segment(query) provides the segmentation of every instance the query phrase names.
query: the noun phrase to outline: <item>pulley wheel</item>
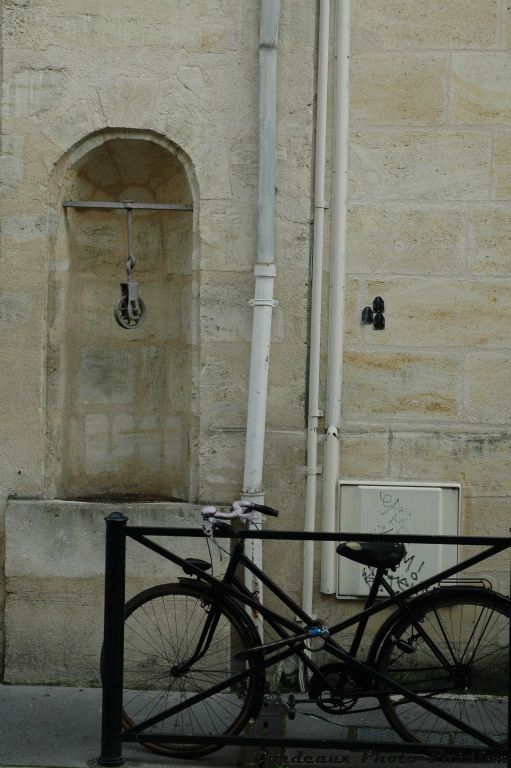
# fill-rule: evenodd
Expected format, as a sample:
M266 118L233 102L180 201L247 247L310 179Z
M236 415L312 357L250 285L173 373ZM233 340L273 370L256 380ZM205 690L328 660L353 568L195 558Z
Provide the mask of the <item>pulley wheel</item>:
M130 317L128 313L128 300L127 296L121 296L114 308L114 316L117 323L124 329L136 329L142 325L146 316L146 309L144 301L140 298L138 298L138 303L140 307L140 314L135 317Z

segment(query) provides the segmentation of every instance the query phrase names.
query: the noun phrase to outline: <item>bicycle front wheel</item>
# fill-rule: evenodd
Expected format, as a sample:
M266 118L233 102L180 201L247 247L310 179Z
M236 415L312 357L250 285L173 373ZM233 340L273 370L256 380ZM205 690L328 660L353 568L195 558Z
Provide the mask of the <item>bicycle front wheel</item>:
M125 612L123 725L128 728L138 725L175 705L186 704L184 708L144 730L142 744L152 751L169 756L194 757L211 753L222 746L217 744L151 741L153 735L198 736L232 735L239 732L251 716L257 714L264 692L264 671L251 671L256 661L253 655L248 662L236 659L237 653L257 644L257 636L234 608L210 596L206 587L193 583L158 585L137 595L126 604ZM237 675L241 677L219 691L208 693L212 689ZM202 697L191 704L187 703L195 696Z
M508 741L509 620L510 614L510 601L497 594L479 589L464 589L446 588L418 598L408 605L416 620L401 613L389 629L376 655L376 668L391 679L437 707L445 714L452 716L475 729L482 735L503 747ZM380 698L382 708L390 724L406 741L481 747L486 743L482 739L445 720L440 714L430 712L407 696L386 691Z

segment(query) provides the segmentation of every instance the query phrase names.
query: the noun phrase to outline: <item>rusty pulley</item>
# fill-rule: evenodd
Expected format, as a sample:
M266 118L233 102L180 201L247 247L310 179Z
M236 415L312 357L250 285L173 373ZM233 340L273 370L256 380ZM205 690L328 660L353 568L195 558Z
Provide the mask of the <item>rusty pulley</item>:
M114 316L117 323L124 329L134 329L140 327L144 321L146 316L146 309L143 300L139 297L138 292L139 286L137 281L133 279L133 269L135 265L135 258L133 254L132 241L132 210L129 206L130 201L123 201L126 205L128 226L128 256L126 260L126 268L127 278L126 282L121 282L121 296L115 305L114 310Z

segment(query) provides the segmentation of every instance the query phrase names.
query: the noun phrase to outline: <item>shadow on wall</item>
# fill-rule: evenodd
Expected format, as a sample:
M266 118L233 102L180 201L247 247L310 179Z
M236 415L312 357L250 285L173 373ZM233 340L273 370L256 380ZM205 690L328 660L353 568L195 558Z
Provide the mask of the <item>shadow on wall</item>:
M148 315L140 328L124 330L115 323L113 309L120 296L120 283L126 281L127 221L126 211L62 208L62 200L123 201L192 204L192 193L186 168L177 155L148 139L123 137L105 138L67 168L62 182L56 232L51 243L54 259L50 276L49 307L47 495L66 497L131 497L193 499L191 443L194 427L191 407L193 386L193 300L192 295L193 213L136 210L133 214L133 252L136 259L133 276L138 282Z

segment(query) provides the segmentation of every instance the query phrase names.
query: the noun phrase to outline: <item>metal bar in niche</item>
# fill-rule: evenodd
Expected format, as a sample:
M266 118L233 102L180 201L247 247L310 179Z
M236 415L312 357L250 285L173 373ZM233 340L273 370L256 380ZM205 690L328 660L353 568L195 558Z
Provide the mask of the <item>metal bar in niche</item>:
M133 270L135 263L132 245L132 210L147 210L188 212L193 211L193 207L177 204L151 203L138 203L131 200L117 201L101 201L67 200L63 202L63 206L80 209L100 209L104 210L115 209L125 210L127 214L128 234L128 255L126 262L127 281L121 283L121 296L114 308L114 316L117 323L124 329L136 329L144 322L146 314L145 304L139 294L139 284L133 277Z
M177 204L151 203L121 202L86 201L78 200L67 200L63 202L63 207L98 209L122 209L127 210L131 209L146 210L178 211L189 212L193 211L193 206L189 206Z

